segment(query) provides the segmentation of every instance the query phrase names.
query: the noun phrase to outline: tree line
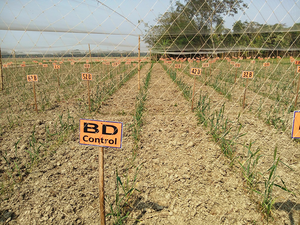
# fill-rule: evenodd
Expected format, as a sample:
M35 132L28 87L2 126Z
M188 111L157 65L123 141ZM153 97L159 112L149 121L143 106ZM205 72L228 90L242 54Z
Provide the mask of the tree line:
M156 25L148 27L147 34L144 39L153 52L167 52L178 51L183 52L196 51L208 49L256 49L258 48L278 50L287 50L300 48L300 23L296 23L292 26L288 26L284 24L273 24L275 25L261 24L254 21L248 22L239 20L234 23L231 29L225 27L224 16L231 16L248 7L242 0L185 0L184 3L177 1L170 11L169 11L158 17Z

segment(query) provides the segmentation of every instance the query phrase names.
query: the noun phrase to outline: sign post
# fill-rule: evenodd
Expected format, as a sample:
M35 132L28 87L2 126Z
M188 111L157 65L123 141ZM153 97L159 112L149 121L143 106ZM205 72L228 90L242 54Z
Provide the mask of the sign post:
M195 92L195 91L196 75L200 76L201 74L201 69L199 68L191 68L190 70L190 74L193 75L194 75L194 83L193 88L192 99L192 103L191 110L193 111L194 96Z
M246 84L244 92L243 105L243 110L245 107L246 91L247 90L248 82L248 78L252 79L254 74L254 72L252 71L243 71L242 76L242 78L246 78Z
M28 82L32 82L33 84L34 101L35 105L35 111L38 112L37 107L36 95L35 86L35 82L39 81L38 80L38 76L36 75L27 75L27 80Z
M59 88L60 87L60 83L58 71L60 69L60 65L56 64L54 64L54 69L56 69L57 73L57 79Z
M0 69L1 83L1 89L3 92L4 88L4 81L3 77L2 64L2 60L1 47L0 50Z
M139 34L138 41L138 90L140 90L140 36Z
M80 127L80 136L79 143L83 145L87 145L96 146L100 147L99 152L99 192L100 214L100 225L106 225L105 218L105 213L104 190L104 147L118 148L122 148L122 141L123 123L119 122L96 120L80 119L79 123Z
M300 85L300 76L299 76L297 88L295 101L294 105L295 109L297 105L298 94ZM297 66L297 70L296 68L297 73L300 73L300 66ZM297 65L300 64L300 61L295 61L296 66Z
M88 97L89 111L91 111L90 96L90 90L89 81L92 80L92 74L90 73L82 73L82 80L86 80L87 81L88 93Z

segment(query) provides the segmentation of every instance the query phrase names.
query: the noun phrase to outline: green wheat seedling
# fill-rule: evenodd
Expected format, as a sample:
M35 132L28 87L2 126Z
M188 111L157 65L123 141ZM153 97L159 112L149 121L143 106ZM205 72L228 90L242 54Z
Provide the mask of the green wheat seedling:
M40 150L43 145L41 142L38 142L35 136L35 125L32 132L32 133L29 140L29 149L28 149L25 151L29 154L30 160L30 168L39 158Z
M208 125L208 119L207 121L208 115L207 115L210 111L210 100L208 96L206 95L203 96L200 94L196 109L198 121L199 123L204 125L206 128Z
M132 209L131 204L133 202L131 199L134 192L134 191L138 191L135 187L136 182L137 180L137 176L140 170L140 167L136 167L133 179L131 182L128 173L124 176L125 180L125 184L124 181L123 183L120 176L119 175L117 169L116 172L116 189L115 198L113 202L109 202L108 199L104 199L109 205L110 213L106 214L106 217L113 217L114 221L113 224L119 225L124 224L124 223L129 216L130 213Z
M166 70L173 82L175 82L179 88L182 92L185 99L190 100L192 96L192 87L184 83L181 79L177 79L177 75L176 71L174 71L170 69L167 68L167 66L162 64L163 68Z
M280 157L277 157L277 145L274 150L273 161L272 166L267 170L265 174L261 174L263 175L267 175L267 179L265 179L264 184L264 191L261 192L257 191L256 192L262 196L262 200L260 204L261 209L263 214L266 215L267 219L272 216L272 209L276 199L273 195L273 190L274 186L279 188L287 192L292 193L286 186L284 180L283 182L282 178L277 175L276 174L279 162L286 166L290 169L292 170L290 167L283 163L280 159ZM281 182L281 184L276 183L276 180L279 178Z
M152 64L148 72L144 81L144 85L140 92L138 94L136 98L136 103L135 114L133 118L133 122L131 126L130 124L130 128L132 129L132 135L134 140L134 144L133 155L135 156L137 148L138 150L138 145L140 138L140 136L141 128L143 124L142 118L144 110L144 106L147 96L147 92L150 81L153 64Z
M237 127L237 129L236 134L232 135L233 126L233 122L228 120L228 118L224 118L224 116L225 104L224 103L219 111L217 111L208 118L210 126L210 133L212 136L214 141L220 146L222 151L224 155L232 161L231 163L232 165L234 160L235 154L235 150L236 140L247 134L240 134L240 133L242 126L240 123Z
M244 147L248 148L247 149L247 160L244 162L243 163L239 162L239 163L241 167L243 176L245 181L251 190L253 191L253 188L256 188L257 184L259 177L258 179L259 171L258 173L257 167L259 160L261 157L260 153L260 149L258 149L254 152L251 151L251 149L253 142L250 141L249 145Z

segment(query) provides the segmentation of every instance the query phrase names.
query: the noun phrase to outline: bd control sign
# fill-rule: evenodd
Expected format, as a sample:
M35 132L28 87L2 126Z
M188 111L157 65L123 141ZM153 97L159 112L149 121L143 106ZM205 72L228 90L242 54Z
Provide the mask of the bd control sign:
M122 144L123 123L119 122L106 121L96 120L80 119L80 138L79 143L85 145L91 145L95 146L104 147L121 148Z

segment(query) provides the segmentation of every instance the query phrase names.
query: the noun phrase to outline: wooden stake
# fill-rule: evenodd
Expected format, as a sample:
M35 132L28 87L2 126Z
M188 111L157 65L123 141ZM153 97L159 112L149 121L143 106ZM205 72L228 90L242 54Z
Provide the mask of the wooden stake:
M236 84L237 73L237 69L239 68L236 67L235 80L234 84L235 82Z
M91 111L90 97L90 89L89 80L87 80L88 94L88 101L89 107L89 111ZM86 68L87 70L87 74L88 72L88 68Z
M298 83L297 87L296 96L294 107L295 109L297 105L298 94L300 85L300 74L299 76Z
M296 67L294 75L293 82L292 86L294 86L295 81L294 83L294 81L296 76L297 70L297 64Z
M246 92L248 84L248 78L246 78L246 84L244 93L243 104L243 110L245 107L245 102L246 96Z
M195 90L196 76L195 74L194 76L194 83L193 87L192 100L192 104L191 109L193 112L193 106L194 100Z
M57 77L58 85L60 88L60 81L59 76L58 69L56 69L57 71Z
M35 111L38 112L37 105L36 95L35 86L35 82L31 82L33 83L33 89L34 97L35 107Z
M106 223L105 218L105 214L104 189L104 147L100 147L99 152L99 192L100 210L100 223L101 225L105 225Z
M140 36L139 34L138 43L138 90L140 90Z
M89 51L90 59L90 64L92 62L91 55L91 53L90 44L88 44Z
M1 83L1 89L3 92L4 88L4 80L2 68L2 60L1 47L0 49L0 69Z
M89 107L89 111L91 111L90 97L90 89L89 80L87 80L88 94L88 101Z

